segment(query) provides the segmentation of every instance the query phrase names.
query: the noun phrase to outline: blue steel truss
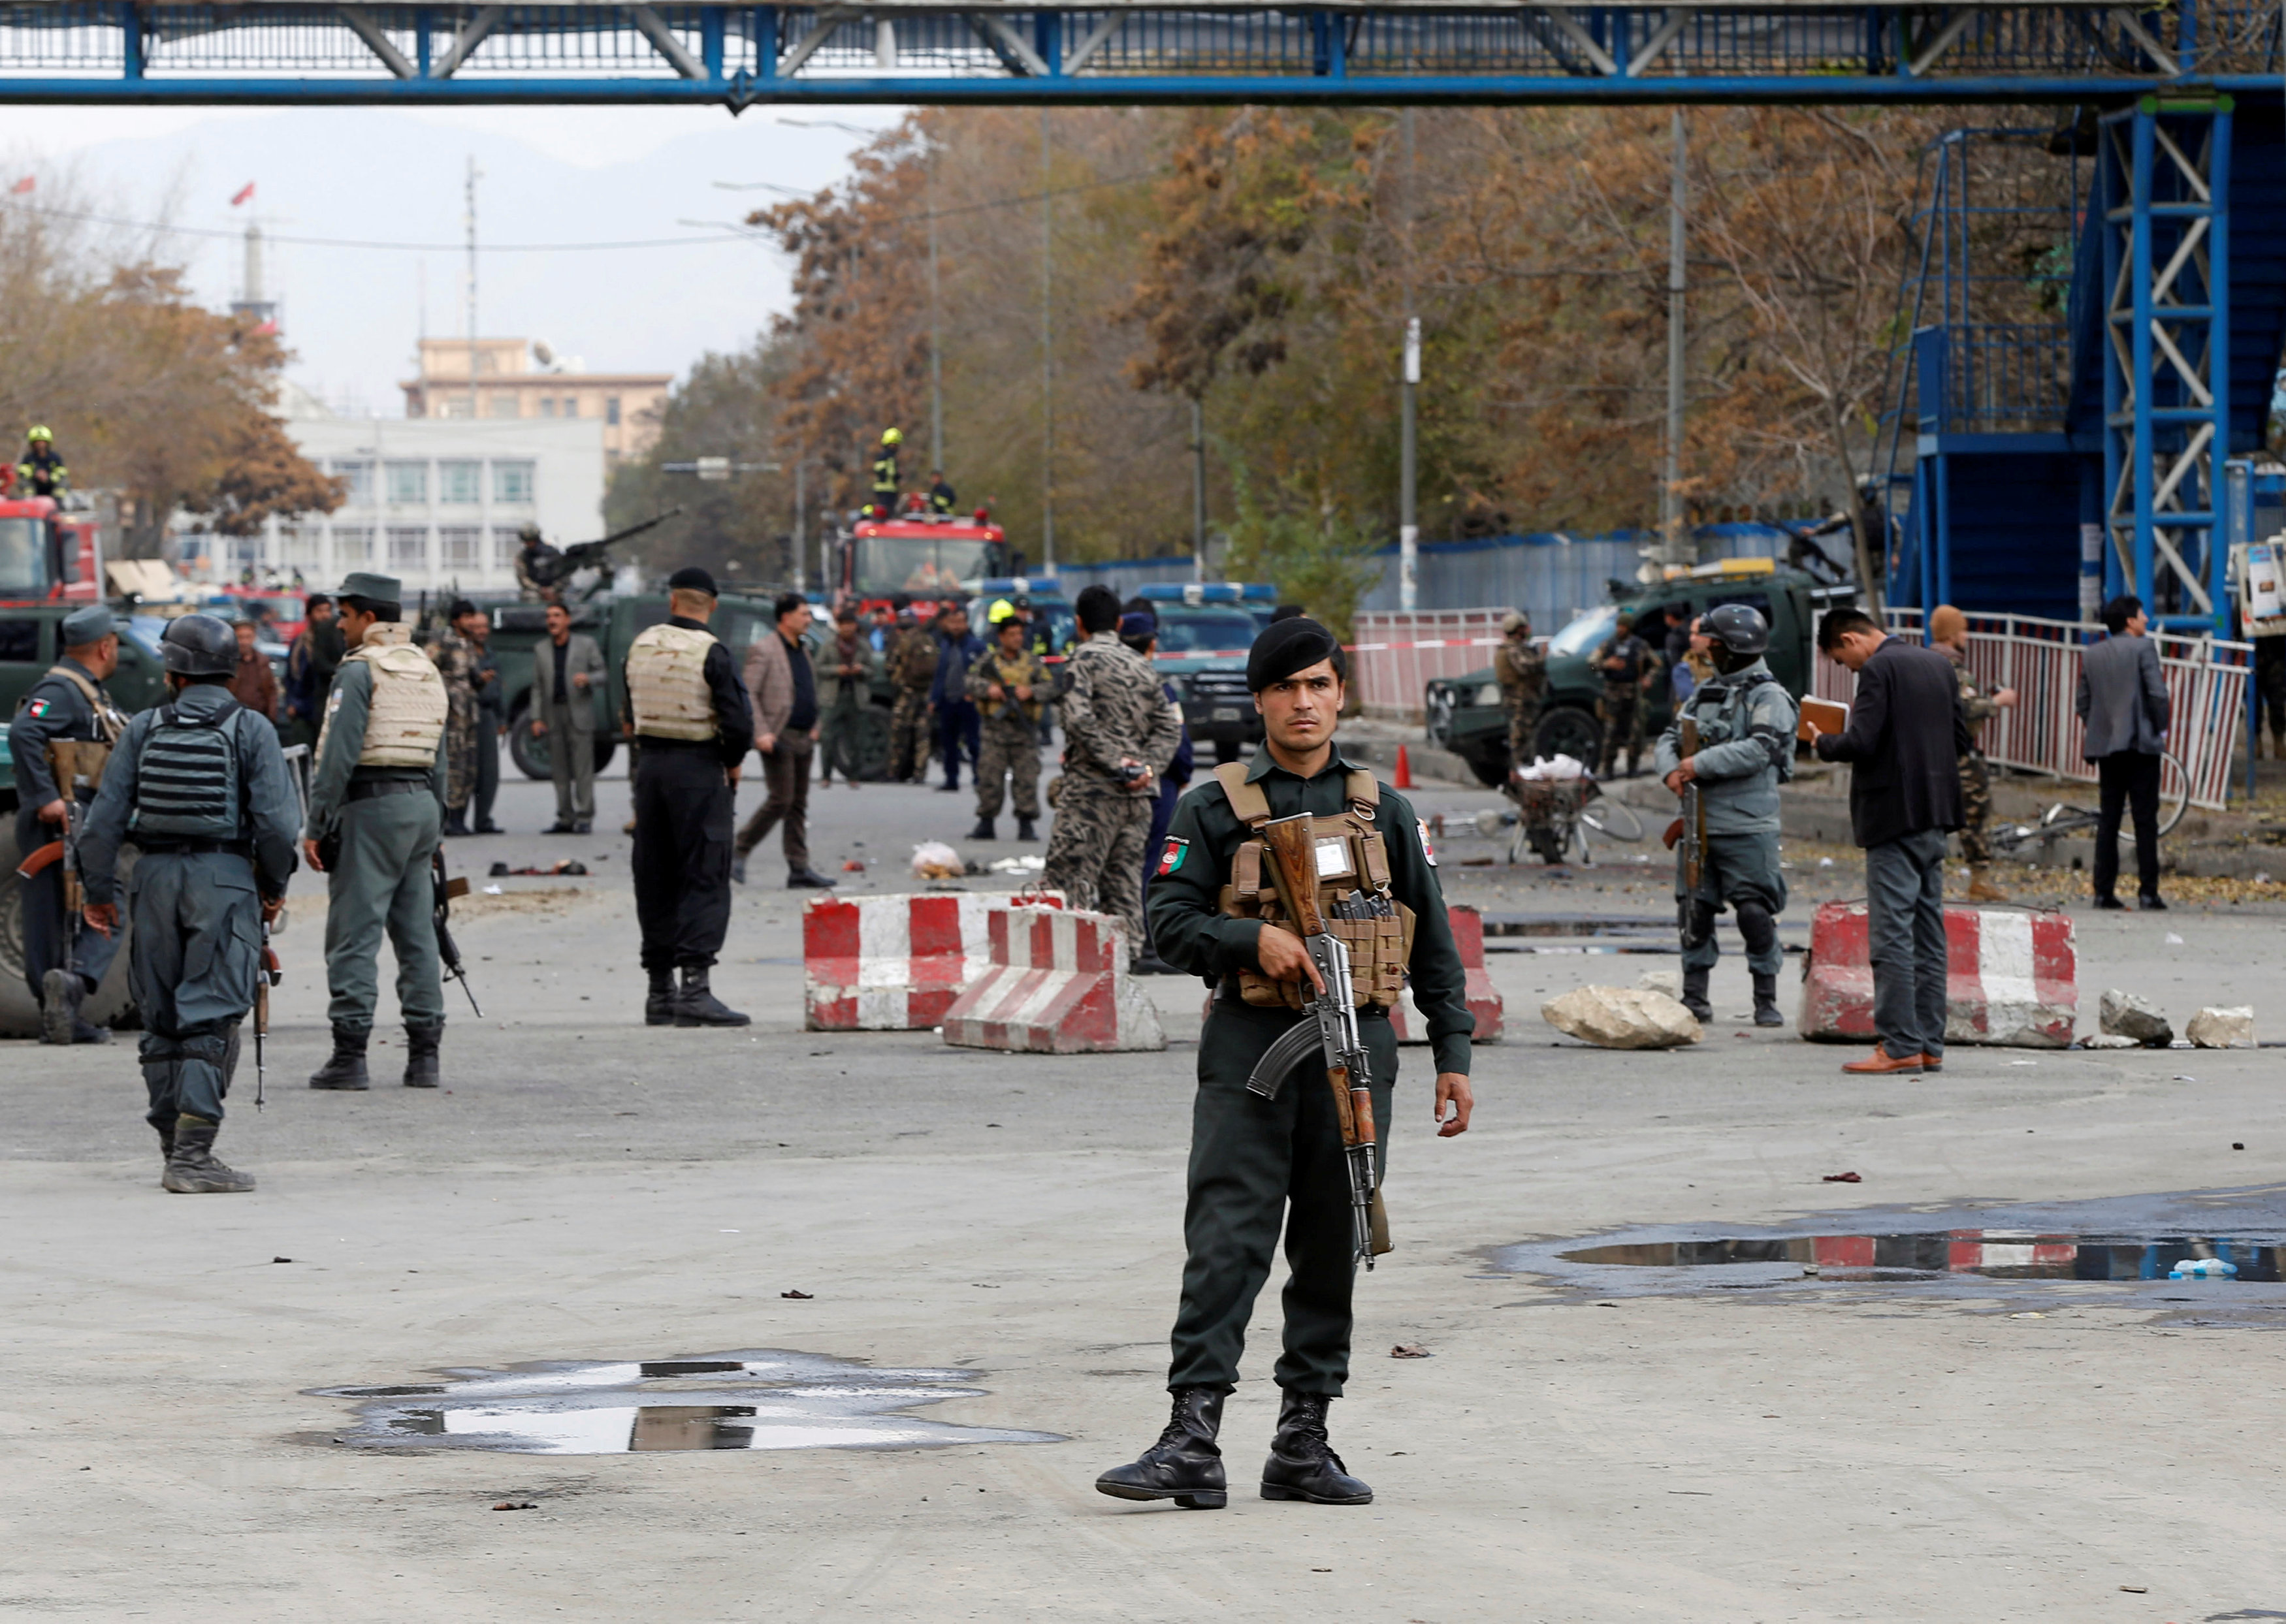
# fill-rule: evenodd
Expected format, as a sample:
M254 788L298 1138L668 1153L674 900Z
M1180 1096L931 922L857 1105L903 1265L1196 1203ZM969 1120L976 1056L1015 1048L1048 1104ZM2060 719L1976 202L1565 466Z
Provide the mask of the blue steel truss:
M2147 98L2102 120L2099 162L2104 318L2105 595L2134 592L2162 624L2228 631L2227 555L2217 517L2223 503L2219 477L2231 442L2229 214L2232 100L2226 97L2184 102Z
M0 5L0 100L18 102L358 103L754 103L1703 102L2109 102L2181 85L2276 91L2282 12L2274 0L2123 6L2100 3L1805 5L1771 0L1741 8L1522 4L1435 9L1399 0L1335 8L799 6L63 4Z

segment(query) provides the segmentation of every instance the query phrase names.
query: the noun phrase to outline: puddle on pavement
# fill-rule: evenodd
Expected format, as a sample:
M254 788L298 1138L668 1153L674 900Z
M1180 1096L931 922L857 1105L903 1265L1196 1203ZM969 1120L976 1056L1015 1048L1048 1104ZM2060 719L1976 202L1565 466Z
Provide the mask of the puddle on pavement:
M1486 951L1494 953L1670 955L1680 952L1673 915L1656 917L1487 913L1483 921ZM1792 953L1802 950L1801 943L1788 942L1785 949Z
M2227 1310L2232 1322L2286 1328L2286 1185L2251 1188L2012 1205L1862 1209L1765 1227L1721 1224L1645 1226L1599 1235L1523 1243L1494 1250L1494 1266L1504 1273L1538 1276L1564 1294L1551 1302L1729 1293L1829 1294L1875 1284L1904 1294L1977 1298L2086 1289L2164 1313L2188 1304L2182 1319L2213 1324L2212 1311ZM2203 1271L2195 1278L2173 1277L2178 1265Z
M576 1455L669 1450L836 1448L910 1449L971 1444L1061 1442L1060 1434L931 1422L904 1413L918 1407L985 1395L971 1369L881 1369L829 1356L777 1350L755 1350L646 1361L548 1361L497 1369L452 1369L442 1383L312 1388L311 1394L359 1401L356 1422L335 1435L341 1443L365 1447L448 1447L514 1453Z

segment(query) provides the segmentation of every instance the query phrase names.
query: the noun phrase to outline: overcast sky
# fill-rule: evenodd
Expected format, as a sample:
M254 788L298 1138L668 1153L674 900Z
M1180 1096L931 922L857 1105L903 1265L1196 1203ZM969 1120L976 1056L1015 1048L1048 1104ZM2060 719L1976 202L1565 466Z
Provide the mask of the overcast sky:
M65 176L91 206L118 217L230 234L163 236L162 249L187 265L201 296L220 306L242 286L242 232L249 209L273 239L264 267L265 294L280 301L296 380L334 404L398 416L417 335L465 335L464 183L469 158L477 160L478 243L528 246L532 251L482 251L477 261L478 322L484 335L539 338L595 371L682 372L705 351L739 348L787 304L786 264L767 246L735 238L616 249L571 246L716 237L709 223L733 222L780 192L723 189L715 183L813 190L840 178L862 137L824 121L876 129L896 122L896 108L804 108L784 115L824 127L792 128L764 109L603 108L419 110L324 108L275 110L0 107L0 198L28 170L47 180L22 202L55 197ZM433 246L409 249L328 246L294 238ZM234 209L228 200L252 181L252 204Z

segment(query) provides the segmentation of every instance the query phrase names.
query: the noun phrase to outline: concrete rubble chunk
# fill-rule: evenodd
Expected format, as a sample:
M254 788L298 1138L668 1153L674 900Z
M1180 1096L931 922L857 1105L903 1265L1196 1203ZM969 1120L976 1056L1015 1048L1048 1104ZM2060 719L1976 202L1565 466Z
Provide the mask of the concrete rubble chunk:
M2136 1038L2109 1033L2100 1033L2087 1036L2080 1040L2080 1047L2092 1050L2117 1050L2138 1048L2142 1046Z
M2197 1048L2256 1047L2252 1006L2229 1007L2207 1006L2201 1009L2187 1023L2186 1037Z
M1680 998L1683 984L1682 973L1676 969L1647 970L1639 976L1637 985L1642 989L1659 992L1673 998Z
M1622 1049L1659 1049L1699 1042L1703 1033L1699 1021L1676 999L1655 989L1591 986L1575 989L1542 1005L1542 1020L1567 1035L1598 1046Z
M2103 1033L2129 1037L2148 1047L2167 1047L2173 1040L2173 1029L2162 1011L2150 1000L2118 989L2108 989L2101 996L2099 1023Z

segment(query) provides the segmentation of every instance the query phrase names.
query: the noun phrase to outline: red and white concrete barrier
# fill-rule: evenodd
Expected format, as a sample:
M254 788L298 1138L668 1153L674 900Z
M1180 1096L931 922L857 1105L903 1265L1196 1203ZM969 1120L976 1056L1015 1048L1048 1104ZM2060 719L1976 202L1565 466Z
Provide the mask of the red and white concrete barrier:
M953 1001L941 1021L947 1045L999 1050L1057 1053L1165 1049L1166 1038L1154 1005L1127 973L1125 948L1116 920L1107 915L1052 908L1015 907L990 909L987 920L990 962L979 978Z
M825 895L812 899L804 911L805 1009L807 1028L815 1030L930 1029L942 1023L956 996L991 966L987 912L1007 904L1005 898L959 892L853 897ZM1060 905L1060 894L1043 894L1024 900L1050 909Z
M1485 957L1482 911L1471 906L1453 905L1448 915L1466 976L1466 1002L1476 1023L1472 1044L1500 1042L1504 1031L1504 1001L1490 981ZM1408 986L1390 1014L1399 1044L1427 1044L1426 1027Z
M1948 907L1945 911L1948 948L1947 1043L2063 1048L2073 1041L2077 1013L2076 953L2072 920L2063 912ZM1798 1025L1806 1039L1871 1041L1875 1036L1867 904L1861 901L1823 903L1815 914Z

